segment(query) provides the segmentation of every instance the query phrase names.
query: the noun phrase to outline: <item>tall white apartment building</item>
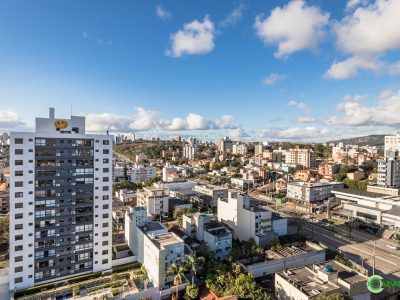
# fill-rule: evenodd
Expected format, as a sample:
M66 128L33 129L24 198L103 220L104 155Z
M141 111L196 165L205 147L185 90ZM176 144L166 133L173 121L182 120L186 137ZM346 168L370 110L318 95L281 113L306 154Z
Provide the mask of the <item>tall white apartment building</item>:
M258 157L258 156L263 154L264 145L261 143L257 143L256 145L255 143L255 148L254 152L256 157Z
M297 148L295 149L290 149L286 151L286 155L285 162L288 164L296 164L304 166L306 168L312 168L316 167L316 159L314 151L310 149L301 149Z
M113 137L109 135L97 135L85 134L85 117L71 116L71 119L56 119L52 107L48 118L36 118L36 132L12 132L10 148L10 281L9 286L10 290L26 288L53 281L63 280L70 277L87 273L109 270L112 266L112 145Z
M162 223L151 221L148 217L145 207L135 207L126 213L125 220L125 239L128 245L134 254L146 269L150 280L158 287L164 288L167 277L167 270L173 263L178 264L185 259L184 252L184 241L179 237L173 233L168 232L168 230Z
M229 191L228 198L222 199L223 198L218 199L217 216L219 221L225 224L233 230L233 237L242 241L246 241L253 237L257 245L265 246L272 240L276 239L278 235L273 232L272 223L272 213L269 211L259 207L254 207L250 205L250 199L248 194L241 193L234 191Z
M137 205L139 206L146 207L148 215L152 215L153 216L168 213L169 195L169 190L167 189L152 187L144 187L143 190L139 190L137 193Z
M400 187L400 160L397 160L393 158L389 158L387 157L384 159L377 160L378 165L377 168L378 177L377 179L377 183L379 186L388 187Z
M148 179L156 176L156 168L152 166L136 165L135 165L131 168L130 173L130 182L134 182L134 183L146 181Z
M232 147L232 153L236 155L247 155L248 151L248 148L246 144L241 143L237 142L238 143L234 143Z
M227 198L228 196L228 190L226 187L222 187L213 185L197 185L193 187L195 191L200 193L206 195L208 199L206 199L207 204L210 208L215 207L217 206L217 202L218 198Z
M188 158L186 159L192 160L197 156L199 151L198 147L194 145L186 144L183 148L183 157Z
M399 155L400 149L400 133L395 134L397 135L385 136L385 141L384 152L385 158L386 158L388 151L393 152L397 152L397 155Z

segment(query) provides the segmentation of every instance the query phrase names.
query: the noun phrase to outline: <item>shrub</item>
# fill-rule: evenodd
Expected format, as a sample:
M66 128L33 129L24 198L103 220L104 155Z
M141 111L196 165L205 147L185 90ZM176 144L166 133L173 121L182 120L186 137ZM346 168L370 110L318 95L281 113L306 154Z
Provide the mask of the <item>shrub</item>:
M113 288L112 290L112 294L114 297L120 294L120 292L118 288Z
M115 288L119 287L123 285L123 281L119 280L115 280L117 281L113 281L110 286L111 288Z
M79 286L75 286L73 289L73 295L75 296L79 296L80 294L80 290Z
M141 267L141 264L138 262L134 262L132 263L120 266L113 268L113 273L118 273L126 271L132 269L136 269Z
M69 279L69 284L79 283L83 281L97 278L101 276L101 272L96 272L98 273L89 274L76 277Z

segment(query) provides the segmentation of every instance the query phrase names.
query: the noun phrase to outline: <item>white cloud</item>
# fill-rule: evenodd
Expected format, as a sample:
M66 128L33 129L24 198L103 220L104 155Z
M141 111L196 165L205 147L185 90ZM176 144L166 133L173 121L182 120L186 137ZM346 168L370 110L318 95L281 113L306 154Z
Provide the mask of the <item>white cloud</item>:
M400 1L396 0L376 0L375 2L366 6L359 7L340 21L335 24L334 29L337 37L336 46L344 53L350 56L342 61L335 61L330 68L325 74L325 76L333 79L346 79L356 77L361 69L378 73L400 74L400 62L392 63L382 60L382 56L389 51L400 49L400 19L399 15L400 7Z
M228 13L224 19L219 23L220 27L228 27L233 25L237 23L243 16L243 12L246 7L244 3L240 3L238 6L234 7L232 11Z
M86 31L82 31L81 33L83 38L88 38L89 36L88 32Z
M17 128L17 127L25 125L25 123L21 121L20 117L19 117L18 113L15 112L10 110L0 110L0 128L2 129L6 129L8 130Z
M329 21L329 14L323 12L317 7L311 6L307 6L303 0L294 0L283 7L277 7L271 11L270 16L265 19L260 15L257 16L254 24L257 34L265 44L278 45L278 50L273 54L278 58L285 58L294 52L306 49L313 50L317 49L319 43L322 39L325 33L325 28Z
M328 119L331 124L336 124L348 126L383 126L400 127L400 119L397 112L400 111L400 90L396 92L386 91L382 92L378 99L372 105L362 104L362 102L356 100L346 99L337 105L337 111L341 114L332 116Z
M317 122L317 119L312 117L303 116L299 116L297 120L298 122L303 123L313 123Z
M235 139L237 139L249 137L251 136L241 127L237 127L237 128L230 129L227 131L227 135L232 138Z
M107 113L99 114L92 114L86 115L86 122L88 131L93 132L103 132L107 130L117 132L115 131L123 132L136 131L159 130L175 131L184 130L197 130L220 129L229 129L235 127L230 123L234 118L228 114L214 120L209 120L198 114L190 113L185 118L177 117L170 120L162 119L157 119L159 113L155 111L147 110L141 107L137 107L133 115L120 115Z
M289 140L317 139L321 139L329 136L333 133L327 128L320 128L313 126L309 126L307 127L281 128L259 129L255 131L255 135L260 138L272 139Z
M363 6L367 4L368 4L369 0L348 0L346 4L346 9L349 10L355 9L359 7L359 6Z
M156 11L156 16L163 20L166 20L172 17L172 14L161 5L158 5L155 7Z
M207 14L202 22L195 20L190 23L184 25L183 31L182 29L170 36L170 43L171 41L170 49L166 49L166 55L174 57L179 57L186 54L205 54L210 52L213 50L214 46L215 31L213 22L210 19Z
M270 73L268 76L263 79L263 84L266 85L270 86L275 84L281 81L282 81L287 78L287 76L286 74Z
M291 106L303 111L308 114L309 112L310 114L310 110L306 104L302 102L298 102L293 100L291 100L288 102L288 106Z

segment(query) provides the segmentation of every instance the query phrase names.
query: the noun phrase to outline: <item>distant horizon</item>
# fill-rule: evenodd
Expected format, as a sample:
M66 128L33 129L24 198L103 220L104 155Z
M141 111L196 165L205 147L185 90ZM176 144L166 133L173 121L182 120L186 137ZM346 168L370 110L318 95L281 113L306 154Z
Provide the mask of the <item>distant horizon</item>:
M18 1L3 1L0 6L0 66L0 131L32 130L35 117L45 115L49 106L55 107L58 115L86 115L89 132L117 131L122 132L136 131L140 136L196 136L213 140L226 136L239 140L323 141L375 134L390 134L400 130L400 118L397 113L400 109L400 30L400 2L396 0L345 0L331 1L311 0L273 1L165 1L102 1L96 5L86 2L56 1L39 0L22 4Z

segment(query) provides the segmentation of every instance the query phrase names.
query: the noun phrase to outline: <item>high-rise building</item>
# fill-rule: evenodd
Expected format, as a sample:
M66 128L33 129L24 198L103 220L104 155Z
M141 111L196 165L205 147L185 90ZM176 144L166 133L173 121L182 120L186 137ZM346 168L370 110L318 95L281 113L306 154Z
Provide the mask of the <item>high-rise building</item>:
M293 149L289 149L286 153L286 158L285 162L289 164L296 164L301 165L307 168L312 168L316 167L316 162L315 153L313 150L309 149L302 149L297 148Z
M256 145L255 143L255 148L254 152L256 157L262 155L263 153L263 151L264 147L262 143L257 143Z
M63 280L69 277L94 272L109 270L112 266L112 136L85 134L85 117L71 116L71 119L56 119L52 107L48 118L36 118L36 132L11 132L10 160L10 290L26 288L49 282Z
M390 153L395 153L395 156L398 156L400 151L400 133L395 134L397 135L385 136L385 142L384 151L385 159L388 155L388 150L389 152Z
M377 180L377 184L380 186L389 187L393 187L395 188L400 187L400 160L396 160L395 158L388 158L377 160L378 164L377 169L378 176Z
M230 139L229 137L226 137L217 142L218 151L221 153L231 152L232 151L233 143Z
M190 160L194 159L198 155L199 151L198 147L194 145L195 146L189 145L191 144L186 144L183 148L183 157L184 157Z

